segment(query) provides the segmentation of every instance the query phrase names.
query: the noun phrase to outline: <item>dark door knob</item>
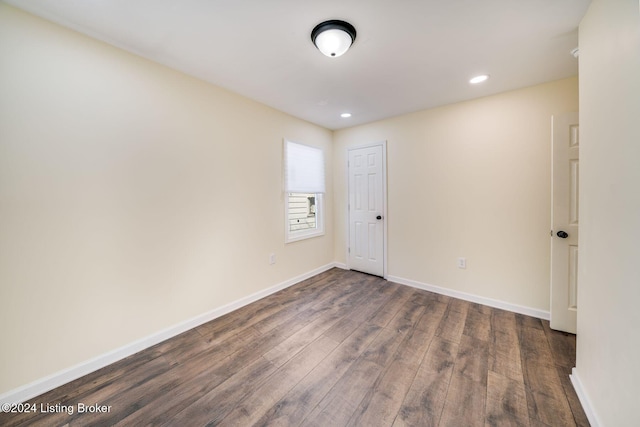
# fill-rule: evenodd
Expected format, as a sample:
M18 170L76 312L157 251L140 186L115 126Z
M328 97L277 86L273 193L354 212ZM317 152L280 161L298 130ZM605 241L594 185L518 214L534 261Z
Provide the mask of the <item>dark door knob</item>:
M381 214L380 216L379 214L376 218L377 220L381 220L382 218Z
M558 231L557 234L558 237L563 238L563 239L568 237L570 235L564 231Z

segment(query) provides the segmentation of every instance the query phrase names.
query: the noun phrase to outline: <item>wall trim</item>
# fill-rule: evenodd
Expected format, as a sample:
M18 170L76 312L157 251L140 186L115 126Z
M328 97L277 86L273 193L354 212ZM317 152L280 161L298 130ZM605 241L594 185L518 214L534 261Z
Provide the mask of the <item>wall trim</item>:
M602 425L596 415L590 400L587 395L584 387L580 378L576 367L574 367L569 377L574 388L585 413L592 427L598 427Z
M387 279L393 282L436 293L488 306L526 315L546 320L550 320L550 312L533 308L510 303L503 301L476 295L451 289L428 284L412 280L390 275Z
M346 269L345 264L333 262L265 289L177 324L96 357L42 378L30 383L4 393L0 395L0 404L9 403L21 403L75 380L150 347L240 308L249 304L335 267Z

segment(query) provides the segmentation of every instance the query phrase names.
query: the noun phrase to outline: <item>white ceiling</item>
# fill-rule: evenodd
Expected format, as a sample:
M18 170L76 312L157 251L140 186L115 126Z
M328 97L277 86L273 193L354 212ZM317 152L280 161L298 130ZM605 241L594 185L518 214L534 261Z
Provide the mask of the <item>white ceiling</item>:
M4 0L14 6L129 51L225 88L280 110L330 129L340 129L389 117L576 75L578 70L577 61L569 52L578 45L577 27L591 0L162 0ZM357 37L351 49L339 58L326 58L311 44L310 33L316 24L329 19L346 20L356 27ZM475 87L468 83L469 78L478 74L489 74L491 79ZM352 112L350 119L340 118L341 112Z

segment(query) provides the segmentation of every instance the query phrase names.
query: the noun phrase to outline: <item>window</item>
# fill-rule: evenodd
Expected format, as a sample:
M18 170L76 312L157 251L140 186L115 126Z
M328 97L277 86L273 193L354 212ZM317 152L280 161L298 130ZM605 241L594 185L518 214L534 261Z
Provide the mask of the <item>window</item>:
M324 158L322 149L285 141L284 154L285 196L286 242L290 242L317 236L324 234L323 213L323 195L325 190Z

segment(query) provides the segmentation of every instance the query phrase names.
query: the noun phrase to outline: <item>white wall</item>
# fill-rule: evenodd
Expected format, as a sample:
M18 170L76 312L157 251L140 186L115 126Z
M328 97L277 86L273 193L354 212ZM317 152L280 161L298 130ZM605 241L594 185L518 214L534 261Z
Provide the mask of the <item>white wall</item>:
M333 259L332 216L327 217L325 236L284 245L284 201L282 191L282 138L323 147L327 154L327 188L332 189L332 133L211 85L49 23L0 3L0 334L0 394L128 344L136 340L330 263ZM275 251L278 263L270 267L267 257ZM328 212L332 211L332 196L325 198Z
M578 313L577 368L574 372L583 388L598 424L604 426L636 426L640 425L640 299L640 162L640 22L639 3L635 0L594 0L580 25L580 53L581 211Z
M386 140L388 144L388 275L549 312L550 240L550 191L551 115L578 109L577 77L389 119L336 132L334 138L335 255L337 261L346 262L346 147ZM467 257L467 268L463 271L456 266L457 257Z

